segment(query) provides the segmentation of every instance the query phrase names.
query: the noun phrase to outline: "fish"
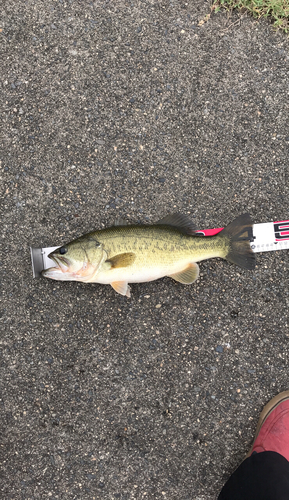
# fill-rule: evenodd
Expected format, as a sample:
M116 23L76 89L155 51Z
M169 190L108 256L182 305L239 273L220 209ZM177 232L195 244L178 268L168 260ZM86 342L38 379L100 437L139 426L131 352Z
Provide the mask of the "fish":
M136 224L128 225L125 221L119 220L114 226L88 233L55 250L48 255L53 261L56 266L42 271L43 277L64 281L76 281L90 283L109 284L118 293L124 296L130 297L130 283L150 282L167 276L182 284L190 285L198 279L199 273L199 267L197 263L203 260L219 257L248 270L253 270L255 266L255 256L250 245L250 241L252 234L252 221L248 213L239 216L219 233L213 236L204 236L197 233L194 225L188 216L176 213L168 215L154 224Z

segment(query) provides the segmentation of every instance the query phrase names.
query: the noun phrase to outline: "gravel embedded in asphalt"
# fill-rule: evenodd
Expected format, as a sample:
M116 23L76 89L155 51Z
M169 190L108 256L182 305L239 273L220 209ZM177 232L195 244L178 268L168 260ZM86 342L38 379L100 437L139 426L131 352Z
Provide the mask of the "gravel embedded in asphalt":
M2 146L0 178L2 190L2 243L0 261L2 296L0 307L1 333L0 355L1 377L2 466L1 497L7 499L128 499L213 500L230 474L244 458L251 444L261 408L277 393L288 388L288 251L257 254L257 267L253 273L218 259L201 262L199 281L188 287L167 278L150 283L133 284L131 300L116 294L110 286L33 280L28 247L60 245L86 232L107 226L120 217L130 222L152 223L171 212L187 213L199 228L221 227L248 210L256 223L288 219L289 182L288 171L289 129L288 125L289 39L266 23L233 13L231 18L220 12L201 25L210 8L207 2L120 2L47 1L10 2L2 4Z

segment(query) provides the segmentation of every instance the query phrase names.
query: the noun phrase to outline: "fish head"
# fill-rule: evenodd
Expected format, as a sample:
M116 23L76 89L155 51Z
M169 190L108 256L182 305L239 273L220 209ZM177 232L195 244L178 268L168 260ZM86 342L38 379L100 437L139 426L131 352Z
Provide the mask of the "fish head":
M87 281L95 274L103 261L105 253L102 244L97 241L93 236L86 235L63 246L50 253L48 257L55 263L55 267L52 267L43 271L42 274L45 277L57 280Z

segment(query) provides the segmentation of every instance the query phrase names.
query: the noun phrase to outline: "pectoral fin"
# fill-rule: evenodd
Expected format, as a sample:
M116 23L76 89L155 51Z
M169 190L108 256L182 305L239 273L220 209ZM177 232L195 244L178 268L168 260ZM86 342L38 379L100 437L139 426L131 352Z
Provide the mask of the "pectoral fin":
M171 275L170 276L170 277L179 282L183 284L191 284L198 279L199 273L199 266L195 263L190 263L184 270L178 273Z
M131 296L130 291L130 287L127 282L117 281L119 282L112 282L111 285L116 292L124 296L130 297Z
M115 256L111 258L107 261L106 262L111 264L111 269L121 268L123 267L127 267L132 264L135 260L136 256L135 253L123 253Z

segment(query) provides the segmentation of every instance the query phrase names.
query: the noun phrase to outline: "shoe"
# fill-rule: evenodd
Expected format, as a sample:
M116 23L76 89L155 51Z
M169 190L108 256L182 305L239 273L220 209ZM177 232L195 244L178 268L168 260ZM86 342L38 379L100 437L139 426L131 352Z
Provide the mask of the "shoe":
M254 452L273 451L278 453L283 456L289 461L289 390L287 390L274 397L264 408L260 416L253 444L246 458L248 458Z

